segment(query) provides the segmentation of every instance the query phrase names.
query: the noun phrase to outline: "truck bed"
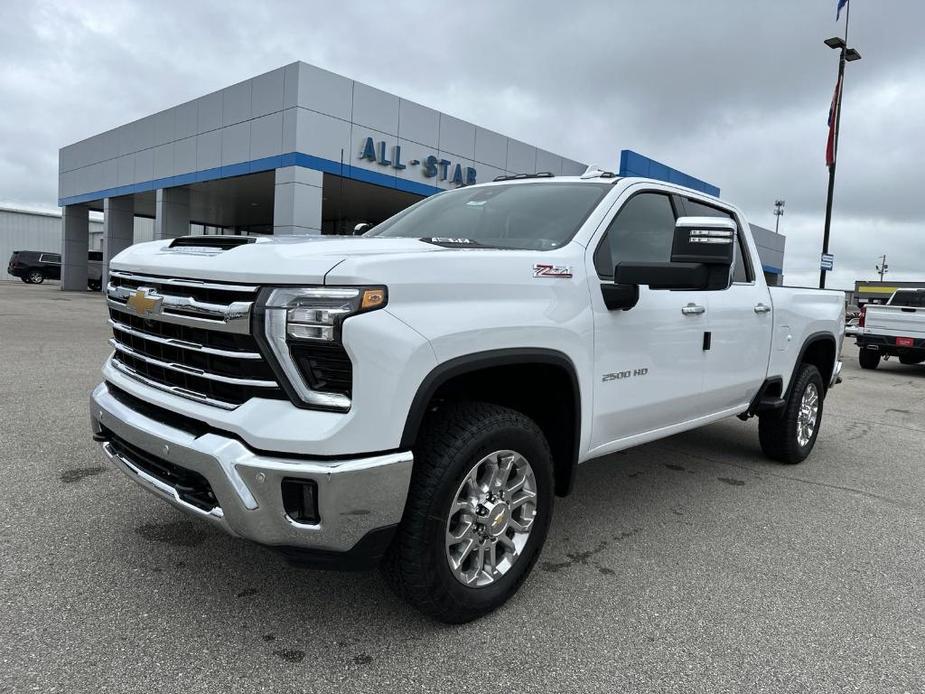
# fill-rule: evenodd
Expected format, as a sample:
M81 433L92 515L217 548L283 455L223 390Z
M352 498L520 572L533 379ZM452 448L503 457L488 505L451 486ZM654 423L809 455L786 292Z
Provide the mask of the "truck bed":
M800 357L798 353L809 337L818 333L831 333L833 321L836 325L836 363L840 352L845 327L844 292L837 290L827 290L812 288L770 286L769 290L773 308L773 335L768 367L768 377L782 377L784 390L788 387L794 365ZM824 380L828 381L832 374L822 374Z

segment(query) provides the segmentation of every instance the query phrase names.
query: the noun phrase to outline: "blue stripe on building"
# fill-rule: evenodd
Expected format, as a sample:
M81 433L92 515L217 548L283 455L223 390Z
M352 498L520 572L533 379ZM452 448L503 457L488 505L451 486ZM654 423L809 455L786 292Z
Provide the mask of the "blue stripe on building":
M60 207L109 198L208 181L234 177L292 166L297 166L333 174L414 194L427 196L444 190L435 186L408 180L374 171L298 152L284 154L162 178L90 192L57 199Z
M719 198L720 191L718 187L628 149L621 150L619 176L634 176L650 178L681 185Z

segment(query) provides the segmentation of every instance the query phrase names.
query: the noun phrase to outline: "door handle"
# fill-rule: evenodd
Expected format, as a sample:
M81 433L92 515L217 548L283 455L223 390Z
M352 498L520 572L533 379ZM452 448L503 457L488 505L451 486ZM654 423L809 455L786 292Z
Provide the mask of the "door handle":
M754 306L754 313L759 314L767 313L771 311L771 307L768 306L762 303L759 303Z
M706 310L705 307L691 303L690 303L680 309L683 315L696 315L705 313Z

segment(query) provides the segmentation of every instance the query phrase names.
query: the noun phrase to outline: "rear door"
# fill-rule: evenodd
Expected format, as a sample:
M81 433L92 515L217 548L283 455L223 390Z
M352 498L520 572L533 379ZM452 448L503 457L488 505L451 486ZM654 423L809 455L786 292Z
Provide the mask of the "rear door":
M709 292L708 329L710 333L709 347L706 351L706 373L702 401L705 409L714 412L735 408L751 402L767 375L773 326L772 307L769 292L760 267L754 267L753 259L758 256L749 249L749 236L743 230L744 221L728 208L686 195L681 201L686 216L713 216L731 219L738 225L732 285L728 289Z
M39 257L39 265L46 278L55 279L60 279L61 263L61 255L57 253L42 253Z
M602 297L601 284L612 284L614 267L618 262L639 261L667 262L670 258L677 208L674 198L662 189L632 188L612 215L604 231L595 236L590 245L587 264L594 323L594 407L590 449L608 449L608 445L620 440L685 422L706 414L700 403L704 362L703 339L707 319L706 292L653 290L641 285L638 304L630 310L608 310Z

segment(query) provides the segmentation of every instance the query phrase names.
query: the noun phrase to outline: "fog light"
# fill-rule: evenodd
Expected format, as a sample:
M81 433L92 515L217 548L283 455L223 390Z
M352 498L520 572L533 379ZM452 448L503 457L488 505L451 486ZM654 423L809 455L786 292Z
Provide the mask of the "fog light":
M317 499L317 486L313 480L286 478L281 482L281 489L284 508L288 517L295 523L317 525L320 521L318 512Z

